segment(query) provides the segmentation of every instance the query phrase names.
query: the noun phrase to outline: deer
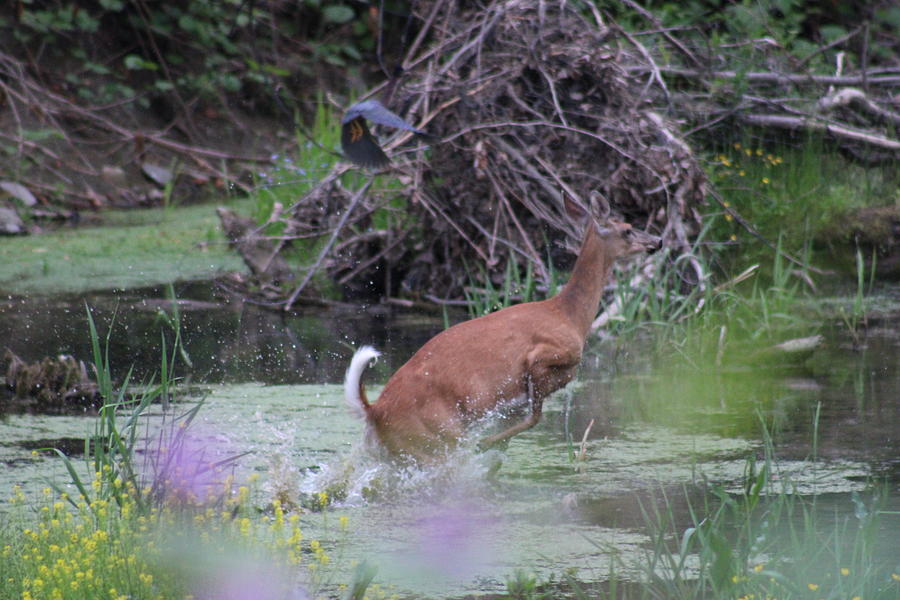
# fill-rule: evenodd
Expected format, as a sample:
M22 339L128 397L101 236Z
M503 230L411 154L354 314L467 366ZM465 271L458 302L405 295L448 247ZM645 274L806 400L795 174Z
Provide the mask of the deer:
M601 198L598 217L566 199L566 212L584 227L584 237L568 281L556 295L548 299L515 305L451 326L428 341L390 377L376 402L368 402L362 378L366 368L381 355L373 346L362 346L355 352L344 377L345 399L352 413L365 421L367 442L386 451L388 457L428 464L458 445L472 425L493 412L512 406L529 406L525 419L477 442L478 451L491 448L536 425L541 418L544 399L573 380L585 343L615 261L641 253L653 253L662 246L661 238L610 217L609 204Z

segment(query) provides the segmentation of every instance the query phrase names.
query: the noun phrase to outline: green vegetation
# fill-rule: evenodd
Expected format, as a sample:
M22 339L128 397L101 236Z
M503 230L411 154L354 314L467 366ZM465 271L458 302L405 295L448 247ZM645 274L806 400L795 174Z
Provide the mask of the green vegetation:
M464 289L469 316L473 318L493 312L517 303L530 302L539 299L531 261L527 266L523 276L516 260L509 259L507 263L503 281L499 286L495 285L484 268L479 269L480 273L478 277L469 274L471 284ZM545 297L553 296L556 291L549 291ZM484 282L483 286L479 287L479 282Z
M812 247L845 242L826 238L833 224L856 209L884 205L900 197L900 180L893 165L865 168L826 148L820 138L811 137L797 147L775 144L765 147L758 141L735 142L712 156L707 172L726 202L724 210L713 212L714 219L709 238L716 241L731 241L725 246L739 249L743 261L757 261L761 252L769 253L769 249L759 244L726 210L732 208L764 236L773 241L781 236L783 250L795 254L810 254ZM806 259L816 259L813 254Z
M241 483L230 465L190 441L200 404L163 425L159 453L135 455L134 423L157 419L157 401L177 398L178 316L169 316L174 339L163 338L159 377L126 393L112 382L102 337L88 318L94 357L106 402L90 440L84 473L71 462L73 489L48 489L32 501L14 489L11 515L0 520L0 564L1 598L85 597L182 598L238 589L249 581L279 598L283 590L300 588L315 596L378 599L389 595L373 585L373 570L342 558L341 547L355 531L330 504L331 492L312 495L303 514L292 501L297 495L274 484L262 491L252 479ZM776 386L757 373L690 374L690 364L716 360L718 337L683 345L659 371L657 389L645 379L617 377L615 398L624 407L635 406L643 421L728 436L763 437L762 448L748 451L749 443L734 450L747 458L742 484L724 486L686 475L699 437L682 435L678 444L659 440L662 428L633 443L637 448L656 442L655 464L675 453L679 475L660 484L659 493L642 497L648 538L643 555L625 553L596 540L598 553L612 557L610 569L582 578L578 570L565 570L552 580L512 569L508 598L731 598L815 599L820 597L892 599L900 589L892 549L884 544L884 491L840 495L841 506L835 507L834 494L820 498L800 488L819 481L815 433L810 458L799 467L813 474L801 483L794 480L793 469L778 460L774 442L779 428ZM558 453L555 463L541 462L541 470L555 473L559 480L598 476L609 467L584 464L579 432L568 448L576 473L564 461L562 444L541 448L541 452ZM340 401L329 404L315 399L328 392L337 400L341 392L316 388L291 414L313 424L344 413ZM233 390L236 416L247 413L247 399L264 388ZM722 398L743 407L696 423L697 416L711 413ZM321 457L333 456L335 437L314 433ZM297 391L266 389L267 396L281 394L282 405L296 404ZM629 462L644 477L654 478L646 458ZM729 339L721 361L727 367L731 361ZM359 434L339 424L345 441ZM518 450L533 454L534 438ZM683 497L668 484L684 485ZM634 572L643 573L642 583L635 583ZM337 584L355 578L346 589ZM271 480L279 478L270 464Z
M853 505L838 511L815 496L802 496L789 475L781 470L770 435L763 424L762 461L751 456L746 462L743 492L737 493L699 480L683 488L683 498L674 498L663 489L641 507L650 540L638 565L616 561L603 584L588 585L578 581L577 573L566 572L560 580L541 581L526 572L518 572L507 582L508 599L531 600L566 597L579 600L626 599L759 599L782 600L817 598L834 598L888 600L900 594L900 573L892 555L893 540L883 534L883 521L896 515L883 511L887 490L875 484L875 491L865 495L854 493L845 501ZM642 575L640 585L622 574L635 566ZM688 523L679 517L685 510L673 506L687 503ZM818 468L815 455L808 459L808 470ZM597 546L616 557L615 549Z
M243 262L228 246L222 234L214 208L207 204L163 209L110 211L103 213L103 225L61 229L40 235L5 238L0 246L0 287L10 293L79 293L93 290L138 288L176 281L211 278L223 272L244 270ZM222 203L237 210L245 209L251 205L245 200L233 200Z
M229 479L218 489L222 502L182 504L169 502L145 510L137 498L142 494L127 481L110 478L110 470L103 468L88 485L95 490L110 489L117 501L76 499L44 489L41 500L29 502L19 487L12 489L13 514L0 526L4 541L0 549L0 598L7 600L106 598L170 599L196 597L221 597L240 589L252 589L264 598L288 597L299 587L314 595L327 586L335 588L330 569L331 552L322 541L304 539L298 511L289 513L276 500L264 515L254 503L253 484L237 486ZM341 517L332 532L338 539L347 533L348 521Z
M316 76L316 64L324 63L352 72L363 51L372 49L373 41L353 5L309 0L280 8L275 28L276 15L263 7L234 0L153 6L116 0L87 3L76 0L59 0L47 3L17 2L0 11L0 51L33 58L39 50L68 65L63 83L80 99L92 104L110 104L134 99L146 109L154 99L169 98L182 105L193 96L217 104L227 97L272 84L273 78L291 75L287 62L293 51L312 54L312 60L298 64L301 77ZM109 56L109 44L115 44L118 31L128 31L137 42L125 52Z
M85 439L86 478L74 462L58 450L54 450L63 460L77 494L73 496L62 486L45 487L38 502L29 502L19 486L12 488L12 515L0 522L3 542L0 552L0 599L148 598L163 599L222 596L244 586L265 598L288 597L299 587L314 595L326 587L335 589L330 552L320 540L305 540L300 525L300 508L283 506L278 498L262 510L252 487L258 477L252 475L246 485L238 485L230 471L238 455L215 461L191 440L191 426L203 402L199 402L179 416L168 421L165 410L156 443L149 443L137 430L146 428L151 406L160 401L165 408L177 391L175 369L180 339L177 329L170 359L163 332L159 380L146 382L135 391L130 386L130 372L120 386L114 386L109 366L109 333L104 348L89 309L88 320L99 390L105 400L96 420L94 434ZM371 569L359 568L347 599L361 599L373 578ZM338 518L338 531L326 529L339 537L348 533L348 519ZM329 504L328 496L321 492L312 501L319 511ZM383 598L377 587L372 587L371 598Z
M770 44L785 50L794 60L802 60L814 72L833 73L833 57L839 48L830 48L828 52L822 52L820 47L851 35L864 23L869 29L868 34L873 38L895 31L900 25L900 12L892 2L874 2L863 6L851 3L824 4L802 0L743 0L734 2L717 0L691 0L684 2L673 2L669 0L653 0L640 3L667 27L686 30L701 39L705 33L713 46L727 48L730 55L746 71L753 69L768 70L771 66L765 47ZM600 1L603 8L611 11L628 30L640 30L647 25L627 3ZM862 64L861 53L868 53L868 60L877 61L891 57L890 48L873 46L869 47L851 46L847 55L855 64ZM749 40L765 41L762 45L745 43ZM703 23L702 31L696 26Z

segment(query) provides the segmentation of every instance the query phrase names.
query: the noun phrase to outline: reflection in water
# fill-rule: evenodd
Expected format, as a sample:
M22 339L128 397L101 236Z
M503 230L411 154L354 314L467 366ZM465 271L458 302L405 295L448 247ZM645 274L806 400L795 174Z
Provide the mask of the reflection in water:
M639 576L627 566L639 560L648 541L642 509L664 498L680 520L673 529L686 527L688 500L699 506L703 490L714 484L733 494L744 488L748 455L760 454L760 423L773 436L779 460L776 480L791 481L792 493L821 495L821 510L853 516L851 493L869 488L872 478L885 477L896 487L900 450L896 425L900 420L900 366L896 362L898 337L889 326L872 330L862 351L848 351L839 333L826 334L826 344L800 362L778 365L733 361L718 367L694 365L652 353L652 343L623 350L600 345L589 352L579 382L548 400L541 425L513 439L505 450L476 455L463 448L443 468L396 471L374 460L361 449L363 426L348 415L338 385L354 345L369 342L387 352L374 377L382 381L443 325L441 321L393 314L380 309L331 309L290 316L240 303L217 303L206 288L186 286L176 290L180 303L186 349L194 365L189 375L211 391L196 425L204 455L223 457L249 452L237 465L239 481L260 472L259 502L263 507L274 498L298 499L325 491L336 503L328 510L350 517L350 533L335 568L366 559L380 566L378 580L436 598L501 591L505 581L518 567L546 577L574 567L582 581L604 580L613 561L621 578ZM37 300L26 305L12 302L0 306L0 338L27 361L62 352L88 359L90 352L83 306L56 300ZM159 290L143 294L99 295L88 299L102 332L117 312L111 339L113 372L121 375L134 363L140 379L158 369L161 322L155 312L169 307ZM17 482L32 490L42 488L47 477L67 480L59 461L44 453L32 458L26 445L70 439L89 433L90 420L72 416L8 415L0 424L0 463L8 465L0 489ZM321 519L301 517L310 539L320 536ZM899 524L895 518L880 535L896 539ZM897 497L889 498L886 510L899 510Z
M181 336L193 366L187 374L194 380L206 383L258 381L268 383L320 383L340 381L354 347L369 343L385 351L386 370L400 365L424 342L444 327L442 319L403 314L381 307L337 307L330 309L315 308L290 315L233 299L218 298L209 283L181 284L175 289L181 321ZM18 298L0 302L0 353L7 347L28 363L53 355L70 354L81 360L90 361L91 351L85 305L90 306L101 337L105 339L111 322L113 326L109 339L112 372L122 374L134 365L137 381L158 372L162 330L170 344L175 335L159 312L174 313L164 289L95 294L84 298Z

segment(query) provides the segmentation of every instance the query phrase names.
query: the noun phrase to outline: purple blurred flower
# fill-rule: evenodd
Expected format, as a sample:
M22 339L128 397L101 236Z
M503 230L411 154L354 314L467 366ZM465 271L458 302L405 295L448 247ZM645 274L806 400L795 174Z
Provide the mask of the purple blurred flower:
M199 600L308 600L309 596L298 586L289 584L279 573L257 564L243 565L230 565L231 568L218 571L215 580L208 580L196 590L194 596Z
M202 504L220 499L229 492L226 488L233 461L228 455L223 437L201 430L195 423L188 428L174 425L163 428L158 438L147 451L146 470L155 494L183 502Z
M435 575L457 579L474 574L489 556L488 544L492 537L492 528L500 522L498 517L487 512L485 506L462 500L450 500L430 507L417 523L417 538L407 557L412 566L428 571Z

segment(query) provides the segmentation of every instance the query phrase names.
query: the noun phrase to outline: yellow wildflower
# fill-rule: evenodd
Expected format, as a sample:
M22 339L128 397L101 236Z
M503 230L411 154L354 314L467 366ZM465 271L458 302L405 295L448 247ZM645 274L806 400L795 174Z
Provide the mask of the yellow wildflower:
M817 591L819 588L819 584L809 583L807 585L808 589L812 591Z
M239 524L240 531L241 535L245 537L249 537L251 529L251 522L249 518L243 517L245 518L240 519Z
M841 575L846 576L847 576L850 574L850 570L848 568L844 567L843 566L840 570Z

